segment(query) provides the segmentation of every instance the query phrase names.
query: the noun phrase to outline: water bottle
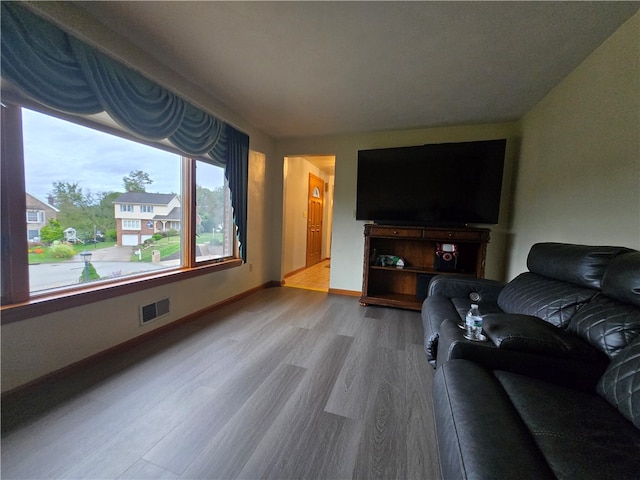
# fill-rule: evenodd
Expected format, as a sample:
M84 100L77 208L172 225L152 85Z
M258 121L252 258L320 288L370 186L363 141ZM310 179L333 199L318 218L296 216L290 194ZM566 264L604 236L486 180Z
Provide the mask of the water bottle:
M473 340L482 340L482 328L483 320L481 315L477 304L472 304L471 307L466 316L466 337Z

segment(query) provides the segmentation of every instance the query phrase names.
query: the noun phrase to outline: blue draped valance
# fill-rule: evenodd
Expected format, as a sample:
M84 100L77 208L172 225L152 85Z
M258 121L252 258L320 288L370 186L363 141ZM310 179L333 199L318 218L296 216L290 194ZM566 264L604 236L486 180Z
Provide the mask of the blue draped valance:
M15 2L1 2L1 30L2 76L26 94L42 104L59 111L79 115L95 114L105 111L126 130L147 140L168 140L187 156L208 157L215 164L224 168L231 192L231 202L238 234L241 258L246 263L248 161L249 137L228 124L192 105L170 91L86 44Z

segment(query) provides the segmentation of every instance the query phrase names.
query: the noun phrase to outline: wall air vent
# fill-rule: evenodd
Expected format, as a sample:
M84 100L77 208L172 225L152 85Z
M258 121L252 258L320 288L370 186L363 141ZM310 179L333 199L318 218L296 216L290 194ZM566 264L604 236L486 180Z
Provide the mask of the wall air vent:
M140 307L140 320L141 324L144 324L155 319L163 316L168 314L170 309L170 302L168 298L165 298L153 303Z

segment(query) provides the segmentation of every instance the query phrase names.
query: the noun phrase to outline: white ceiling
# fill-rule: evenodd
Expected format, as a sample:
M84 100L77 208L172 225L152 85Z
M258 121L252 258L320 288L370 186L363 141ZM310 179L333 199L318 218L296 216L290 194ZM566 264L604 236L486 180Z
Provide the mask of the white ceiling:
M193 82L274 138L281 138L514 120L522 116L580 63L640 7L638 2L161 2L112 2L77 2L90 15Z

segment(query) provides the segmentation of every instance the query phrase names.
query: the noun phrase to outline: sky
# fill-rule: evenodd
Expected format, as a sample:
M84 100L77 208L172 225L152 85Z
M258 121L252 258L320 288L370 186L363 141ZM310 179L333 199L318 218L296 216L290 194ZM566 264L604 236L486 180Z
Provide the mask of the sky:
M23 108L23 129L26 191L45 202L52 189L54 181L74 183L78 182L84 193L97 194L101 192L124 191L122 179L132 171L141 170L147 173L154 183L146 186L146 191L153 193L180 193L180 168L179 155L160 150L61 120ZM214 168L198 169L198 183L212 188L222 183L222 169Z

